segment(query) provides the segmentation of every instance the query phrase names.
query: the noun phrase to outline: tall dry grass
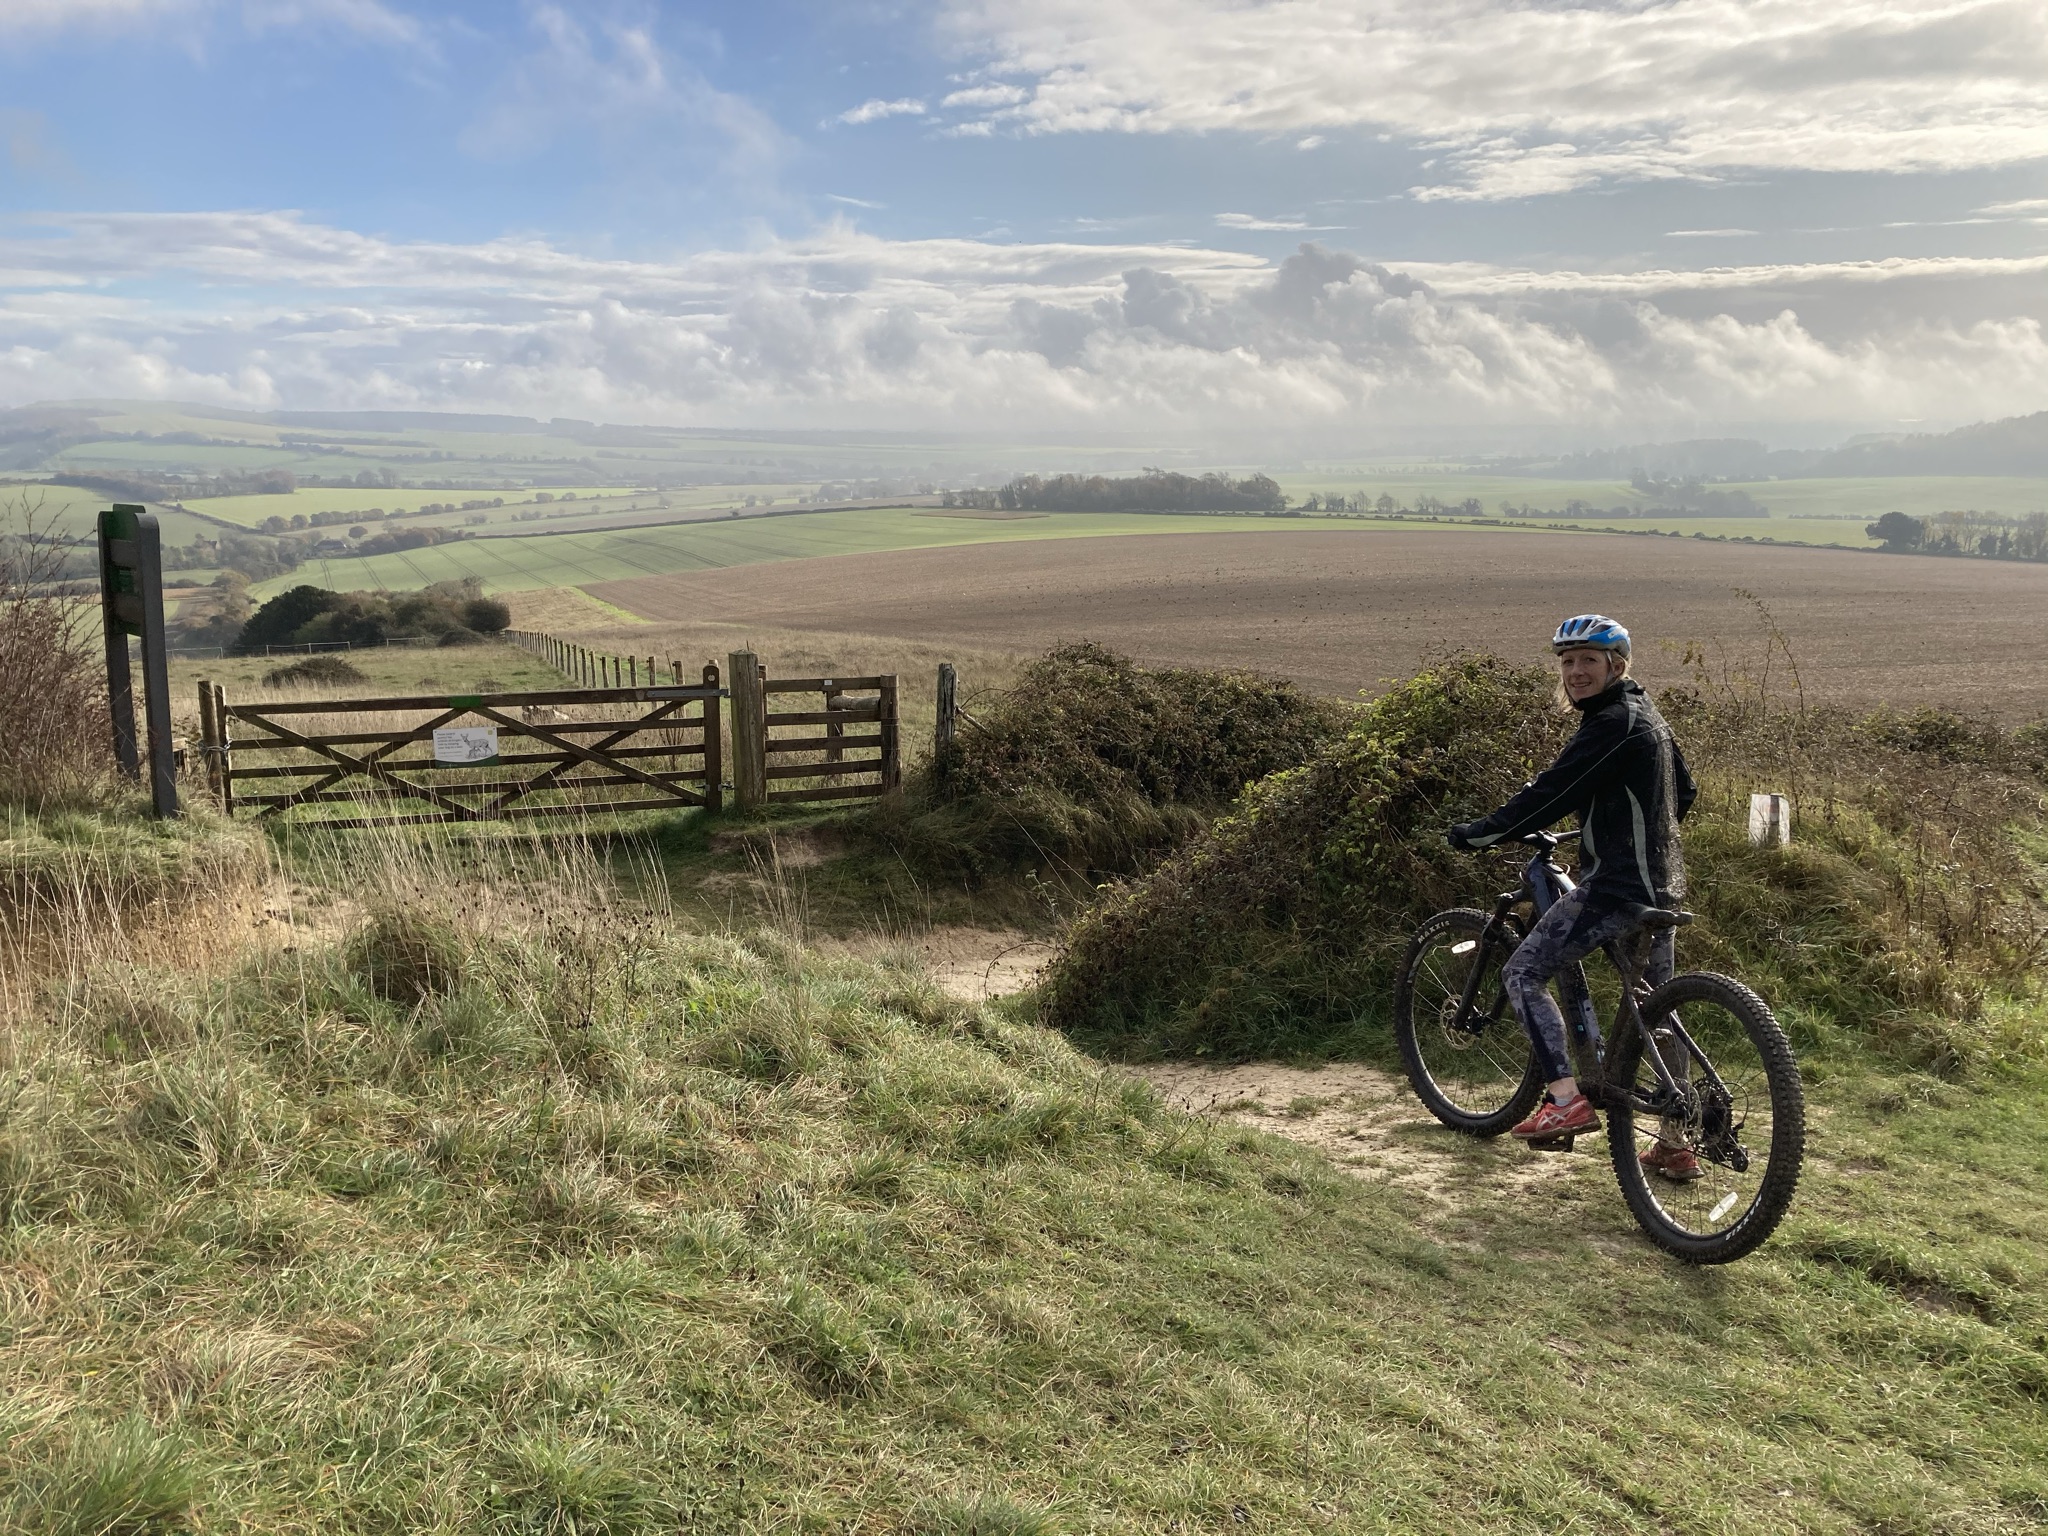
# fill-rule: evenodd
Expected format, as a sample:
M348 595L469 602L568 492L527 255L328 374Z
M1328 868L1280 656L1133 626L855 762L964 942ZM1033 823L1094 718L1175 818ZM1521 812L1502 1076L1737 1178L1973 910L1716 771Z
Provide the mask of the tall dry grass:
M0 805L63 808L102 802L114 789L103 656L98 629L98 605L64 577L71 548L57 539L54 519L32 493L19 492L0 500L0 695Z

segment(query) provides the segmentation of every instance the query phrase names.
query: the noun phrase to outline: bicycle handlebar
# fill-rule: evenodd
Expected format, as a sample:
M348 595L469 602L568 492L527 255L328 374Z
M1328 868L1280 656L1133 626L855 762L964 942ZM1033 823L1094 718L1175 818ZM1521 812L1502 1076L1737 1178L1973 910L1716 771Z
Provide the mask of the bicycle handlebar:
M1575 829L1557 833L1540 831L1524 835L1516 840L1523 845L1549 850L1564 842L1578 840L1581 835L1580 830Z

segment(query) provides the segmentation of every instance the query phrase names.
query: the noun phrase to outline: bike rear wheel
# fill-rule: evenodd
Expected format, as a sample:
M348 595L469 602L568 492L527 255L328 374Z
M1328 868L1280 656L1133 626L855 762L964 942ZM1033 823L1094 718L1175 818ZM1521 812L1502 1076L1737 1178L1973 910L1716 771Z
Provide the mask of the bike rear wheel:
M1642 1114L1615 1094L1608 1107L1608 1136L1617 1178L1632 1213L1651 1240L1678 1258L1697 1264L1727 1263L1751 1252L1773 1232L1789 1206L1801 1171L1805 1127L1802 1085L1792 1050L1769 1007L1752 991L1728 976L1689 972L1675 977L1644 999L1640 1012L1656 1033L1659 1051L1682 1089L1665 1116ZM1639 1034L1631 1029L1614 1040L1608 1063L1609 1084L1653 1100L1661 1087ZM1695 1180L1677 1183L1645 1167L1640 1158L1660 1144L1691 1150L1703 1174ZM1691 1047L1667 1023L1674 1016Z
M1473 909L1451 909L1427 920L1411 941L1396 982L1394 1033L1411 1085L1425 1106L1445 1125L1470 1135L1489 1138L1508 1130L1530 1112L1544 1088L1532 1048L1505 995L1499 970L1522 936L1514 920L1488 943L1485 938L1489 915ZM1482 967L1469 1018L1460 1025L1457 1012L1474 965Z

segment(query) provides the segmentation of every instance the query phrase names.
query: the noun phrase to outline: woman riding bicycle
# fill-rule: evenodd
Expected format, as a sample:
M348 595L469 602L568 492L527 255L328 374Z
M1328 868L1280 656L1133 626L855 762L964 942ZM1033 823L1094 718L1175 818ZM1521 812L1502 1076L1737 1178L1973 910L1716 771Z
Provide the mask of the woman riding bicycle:
M1536 1144L1598 1128L1598 1116L1576 1083L1562 1013L1548 990L1553 978L1603 945L1635 931L1640 907L1671 907L1684 895L1685 879L1676 823L1690 810L1697 793L1672 732L1642 688L1628 677L1631 639L1625 627L1601 614L1567 618L1553 636L1563 699L1582 716L1577 731L1554 764L1488 817L1448 829L1450 845L1467 851L1493 847L1576 814L1581 825L1581 873L1579 886L1545 911L1503 967L1502 980L1548 1082L1549 1096L1511 1134ZM1695 1154L1685 1145L1659 1138L1640 1158L1648 1169L1674 1181L1698 1178L1701 1171ZM1641 978L1654 987L1670 978L1673 968L1673 933L1667 928L1656 932Z

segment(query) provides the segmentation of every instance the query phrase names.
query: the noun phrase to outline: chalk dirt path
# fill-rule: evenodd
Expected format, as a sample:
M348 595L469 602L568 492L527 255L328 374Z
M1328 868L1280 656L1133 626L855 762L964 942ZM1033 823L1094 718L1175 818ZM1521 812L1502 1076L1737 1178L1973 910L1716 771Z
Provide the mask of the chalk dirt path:
M1306 1069L1268 1063L1216 1066L1193 1063L1166 1063L1125 1068L1153 1085L1168 1104L1194 1114L1242 1124L1313 1147L1354 1175L1413 1191L1449 1212L1466 1206L1479 1188L1494 1196L1571 1182L1588 1162L1605 1167L1605 1143L1596 1138L1572 1155L1532 1153L1512 1141L1479 1142L1447 1130L1426 1113L1402 1076L1363 1064L1349 1063Z
M1449 1215L1470 1205L1478 1193L1513 1196L1534 1188L1560 1186L1582 1176L1581 1164L1605 1170L1605 1143L1592 1137L1583 1152L1563 1156L1531 1153L1511 1141L1478 1142L1447 1130L1426 1113L1401 1075L1356 1062L1305 1069L1272 1063L1226 1065L1176 1062L1125 1066L1121 1069L1151 1084L1169 1106L1206 1118L1244 1125L1312 1147L1355 1176L1412 1190ZM950 994L976 1002L1030 987L1053 954L1053 946L1014 932L947 927L914 941L933 975Z

